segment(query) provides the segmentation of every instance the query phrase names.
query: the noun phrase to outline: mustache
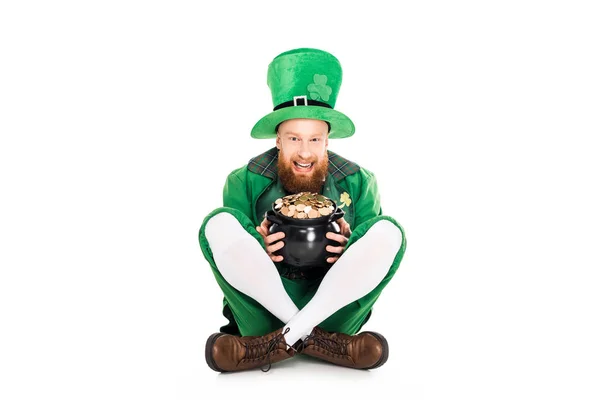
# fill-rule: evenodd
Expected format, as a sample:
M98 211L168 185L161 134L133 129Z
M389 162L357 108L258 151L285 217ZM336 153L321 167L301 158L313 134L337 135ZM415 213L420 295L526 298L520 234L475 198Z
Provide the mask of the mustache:
M306 159L299 158L292 160L292 162L307 163L317 163L318 160L316 159Z
M299 176L294 170L292 164L295 160L291 159L287 161L281 157L279 157L277 162L278 166L278 175L284 188L291 193L297 193L305 191L312 192L320 192L320 191L327 176L329 161L327 155L320 161L317 157L312 163L314 169L310 175L306 176L300 174ZM299 157L293 157L301 161L295 161L305 164L311 162Z

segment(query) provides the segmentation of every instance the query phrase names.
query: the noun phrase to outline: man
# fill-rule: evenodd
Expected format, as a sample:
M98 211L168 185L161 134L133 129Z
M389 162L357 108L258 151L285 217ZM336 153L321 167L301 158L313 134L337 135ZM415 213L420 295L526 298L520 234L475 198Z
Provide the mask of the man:
M348 117L334 109L342 78L341 64L334 56L321 50L302 48L279 54L268 67L268 81L275 109L255 125L250 135L255 138L275 138L275 147L251 159L248 164L232 172L226 180L223 195L223 207L213 211L204 219L199 236L201 248L224 294L224 314L231 322L207 339L205 354L207 363L214 371L225 372L267 367L301 353L342 366L365 369L378 368L388 359L388 344L383 335L373 332L357 333L370 317L372 306L397 269L405 251L406 243L402 227L391 217L383 216L375 177L371 172L328 150L329 139L350 137L354 132L354 125ZM334 255L324 260L322 267L303 270L287 264L283 256L275 254L285 245L284 232L269 234L269 222L263 217L277 198L305 191L319 193L335 201L346 213L339 221L341 234L327 233L327 238L337 242L339 246L327 246L327 251Z

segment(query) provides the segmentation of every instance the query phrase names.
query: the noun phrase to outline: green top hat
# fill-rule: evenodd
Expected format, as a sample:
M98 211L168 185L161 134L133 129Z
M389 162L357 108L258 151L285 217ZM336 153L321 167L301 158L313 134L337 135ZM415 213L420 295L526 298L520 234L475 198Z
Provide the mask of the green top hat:
M267 83L272 93L274 110L256 123L251 132L252 138L276 138L276 128L278 124L286 120L298 118L316 119L326 121L330 124L329 138L343 138L352 136L355 130L354 124L347 116L333 109L335 104L342 81L342 69L338 60L331 54L321 50L308 48L300 48L281 53L270 64L268 70Z

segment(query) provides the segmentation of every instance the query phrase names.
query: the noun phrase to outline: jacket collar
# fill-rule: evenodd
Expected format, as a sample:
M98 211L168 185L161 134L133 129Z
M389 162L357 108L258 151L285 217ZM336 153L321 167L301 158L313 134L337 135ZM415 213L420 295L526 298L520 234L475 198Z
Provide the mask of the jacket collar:
M252 172L268 178L274 180L277 178L278 172L277 162L278 156L278 149L275 147L251 159L248 163L248 169ZM339 181L350 175L354 174L360 170L360 166L340 156L333 152L328 150L328 156L329 160L328 171L336 181Z

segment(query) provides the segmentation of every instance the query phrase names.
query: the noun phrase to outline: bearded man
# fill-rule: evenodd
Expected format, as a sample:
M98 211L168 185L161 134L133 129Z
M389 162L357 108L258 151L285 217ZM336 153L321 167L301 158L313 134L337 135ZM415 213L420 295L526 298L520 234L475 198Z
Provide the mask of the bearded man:
M206 217L200 229L199 239L202 250L224 295L223 314L230 322L207 339L205 350L206 364L215 371L230 372L260 367L268 369L273 363L289 359L299 352L341 366L363 369L378 368L388 360L389 345L382 334L374 332L359 332L370 317L373 305L398 268L407 246L403 228L391 217L382 215L376 178L372 172L328 150L329 139L350 137L355 131L352 121L334 108L342 78L341 64L333 55L322 50L302 48L279 54L268 67L268 81L275 109L254 126L250 136L261 139L275 138L275 147L255 157L227 177L223 193L223 207L216 209ZM338 244L326 246L330 255L320 266L307 269L294 267L276 252L285 246L284 232L271 233L265 214L277 199L301 192L319 193L335 201L344 211L344 217L338 220L341 233L327 232L326 237Z

